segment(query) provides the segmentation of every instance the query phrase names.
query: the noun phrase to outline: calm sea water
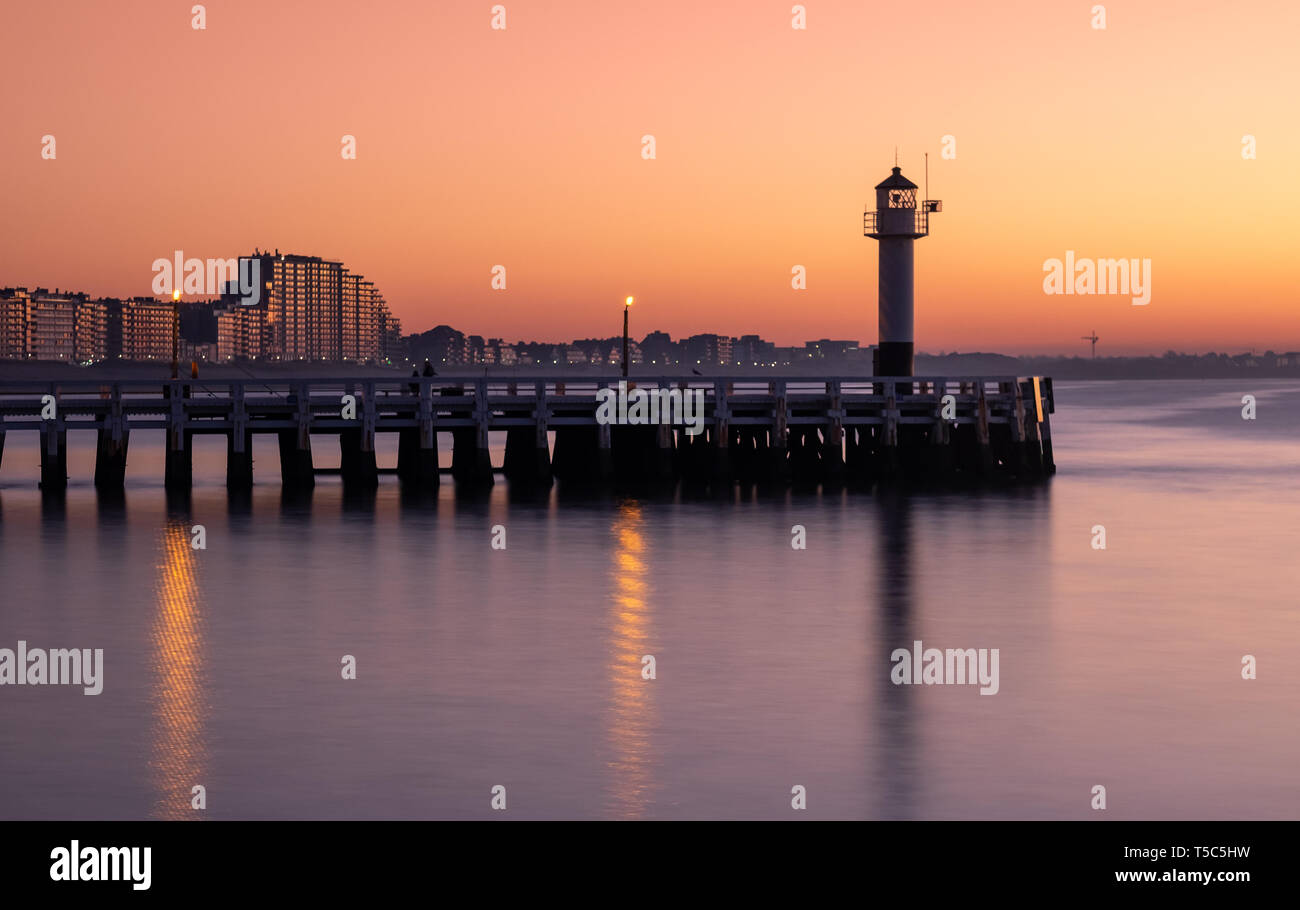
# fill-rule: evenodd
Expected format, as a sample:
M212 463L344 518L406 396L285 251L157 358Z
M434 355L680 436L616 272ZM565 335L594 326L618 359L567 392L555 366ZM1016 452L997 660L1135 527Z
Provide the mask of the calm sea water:
M232 503L224 491L224 442L197 439L195 489L187 510L169 510L161 485L162 434L133 433L125 502L100 502L93 488L93 435L72 436L71 486L61 506L41 503L36 437L10 432L0 468L0 646L103 648L104 693L92 697L65 686L0 686L0 818L488 818L492 787L507 788L507 817L791 818L791 787L807 788L807 816L841 818L1300 818L1300 531L1300 384L1214 382L1058 383L1054 433L1059 475L1037 489L901 496L738 492L733 500L511 500L503 483L481 500L457 498L449 481L428 501L405 501L389 476L373 498L345 502L337 478L322 478L307 502L282 502L274 443L258 441L252 500ZM893 686L889 653L920 638L928 648L999 648L1000 692L982 697L974 686ZM1258 420L1241 420L1242 394L1258 397ZM192 785L207 788L206 812L189 809ZM1096 784L1108 788L1105 814L1089 808ZM205 526L207 550L190 549L192 525ZM492 525L505 525L507 550L491 549ZM356 657L357 679L341 679L342 655ZM1240 678L1245 654L1257 658L1258 679ZM807 550L790 547L794 524L806 527ZM642 680L642 655L655 656L657 679ZM1106 527L1107 549L1091 547L1096 524ZM318 465L338 461L318 440Z

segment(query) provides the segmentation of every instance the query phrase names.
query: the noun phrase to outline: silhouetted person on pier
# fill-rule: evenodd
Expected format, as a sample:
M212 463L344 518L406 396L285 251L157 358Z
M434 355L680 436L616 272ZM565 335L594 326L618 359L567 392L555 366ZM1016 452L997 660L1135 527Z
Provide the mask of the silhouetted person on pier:
M419 383L411 383L409 386L410 393L413 395L418 396L420 387L419 388ZM419 379L419 369L413 367L411 377Z
M423 372L423 376L428 377L432 377L437 375L435 370L429 359L426 358L424 363Z

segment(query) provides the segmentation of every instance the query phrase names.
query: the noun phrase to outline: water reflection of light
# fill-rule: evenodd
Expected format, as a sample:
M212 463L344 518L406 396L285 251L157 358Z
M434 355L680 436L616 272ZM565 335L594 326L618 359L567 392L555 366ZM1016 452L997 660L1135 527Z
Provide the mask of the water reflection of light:
M642 679L642 657L653 650L649 649L650 612L646 602L649 592L646 544L641 532L642 514L639 503L627 500L619 506L612 529L616 546L612 572L613 591L610 653L611 703L608 735L610 746L608 804L617 817L634 818L643 816L649 803L653 784L653 755L651 741L654 711L652 692L655 681Z
M152 630L155 677L155 722L150 766L157 795L153 816L168 819L193 819L201 816L191 808L192 786L205 784L206 750L203 733L204 713L201 692L202 661L201 654L202 638L194 560L189 527L175 520L165 526L161 535L157 587L158 612Z

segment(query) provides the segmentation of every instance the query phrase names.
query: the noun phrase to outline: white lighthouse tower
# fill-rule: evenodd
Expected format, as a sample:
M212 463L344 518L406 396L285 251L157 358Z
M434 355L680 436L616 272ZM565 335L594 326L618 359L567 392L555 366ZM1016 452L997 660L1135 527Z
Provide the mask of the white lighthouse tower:
M879 240L878 301L879 333L874 374L880 376L912 376L914 351L913 257L913 240L928 236L928 215L943 210L939 200L922 200L921 209L917 208L917 185L902 175L899 166L894 166L890 176L876 186L876 211L864 211L864 235Z

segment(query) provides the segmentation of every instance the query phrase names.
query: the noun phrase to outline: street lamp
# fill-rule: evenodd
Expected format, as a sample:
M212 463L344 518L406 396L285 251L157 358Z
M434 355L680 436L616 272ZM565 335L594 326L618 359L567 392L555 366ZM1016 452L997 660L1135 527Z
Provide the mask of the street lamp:
M629 312L630 308L633 303L633 296L628 296L625 301L623 325L622 371L622 375L624 378L628 377L629 363Z
M171 378L174 380L178 378L179 358L179 327L180 323L179 304L181 293L180 289L174 289L172 297L172 347Z

